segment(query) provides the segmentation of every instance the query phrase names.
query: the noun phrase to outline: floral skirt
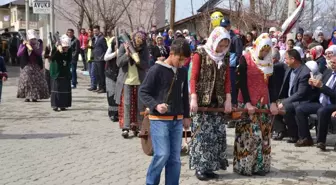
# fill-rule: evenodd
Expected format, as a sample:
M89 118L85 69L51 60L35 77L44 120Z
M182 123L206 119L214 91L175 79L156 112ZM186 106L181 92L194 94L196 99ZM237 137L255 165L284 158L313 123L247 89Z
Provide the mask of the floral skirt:
M39 66L35 64L27 64L22 70L21 68L18 86L17 98L34 99L36 100L41 99L47 99L49 98L49 94L48 85L43 72L41 71Z
M234 153L233 168L234 172L244 175L251 175L262 172L268 173L270 171L271 163L271 144L270 142L272 126L270 115L262 113L257 113L250 117L246 114L243 115L243 119L237 122L235 132ZM267 108L267 106L262 107L257 108Z
M215 113L205 112L203 113L197 113L193 118L192 132L196 134L195 138L191 141L190 148L190 169L191 169L203 172L210 171L216 171L220 169L226 169L228 165L226 150L227 146L226 141L226 118L224 117L224 113Z

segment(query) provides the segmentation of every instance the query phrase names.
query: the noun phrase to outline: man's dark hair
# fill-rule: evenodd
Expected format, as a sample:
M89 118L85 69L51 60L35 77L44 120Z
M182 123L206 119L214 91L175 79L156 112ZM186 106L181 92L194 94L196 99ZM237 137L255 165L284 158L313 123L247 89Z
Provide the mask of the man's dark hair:
M9 29L7 28L4 29L5 32L9 32Z
M70 28L71 29L66 30L72 32L74 33L74 30Z
M170 51L174 53L174 55L178 55L183 56L187 58L190 57L191 53L190 47L187 41L185 40L187 39L182 38L178 38L174 40L171 46L171 47Z
M293 45L295 45L295 43L293 39L289 39L288 42L292 42Z
M300 62L301 64L302 62L302 60L300 54L297 50L293 49L291 49L287 51L287 53L289 57L293 57L295 60Z
M99 25L95 25L94 27L93 25L93 29L95 29L100 30L100 26Z

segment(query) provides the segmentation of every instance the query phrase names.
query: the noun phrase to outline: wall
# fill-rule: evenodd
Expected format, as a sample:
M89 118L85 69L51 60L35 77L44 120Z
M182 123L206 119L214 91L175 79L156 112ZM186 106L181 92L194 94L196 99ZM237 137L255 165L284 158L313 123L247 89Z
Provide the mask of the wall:
M4 8L0 8L0 29L2 29L10 26L10 20L8 21L4 21L4 17L8 15L10 15L10 13L8 9Z

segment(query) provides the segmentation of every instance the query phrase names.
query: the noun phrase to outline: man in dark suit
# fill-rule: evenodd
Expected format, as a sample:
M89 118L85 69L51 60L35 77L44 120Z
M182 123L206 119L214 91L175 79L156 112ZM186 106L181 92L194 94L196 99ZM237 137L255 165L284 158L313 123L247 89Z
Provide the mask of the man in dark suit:
M93 60L95 67L95 76L97 80L98 84L98 88L97 92L100 93L106 93L105 71L105 65L104 56L108 48L107 43L107 42L104 36L100 31L100 27L98 26L94 26L93 29L94 36L93 49L93 54L94 60Z
M290 138L287 143L296 143L298 140L298 127L295 118L296 114L295 109L299 104L309 102L312 91L311 87L308 83L310 75L310 70L307 66L302 63L301 57L298 51L294 49L291 49L286 52L285 57L285 61L289 68L290 69L286 70L284 81L281 88L279 98L283 100L278 106L279 110L285 110L284 120L287 125L288 129L288 134Z
M331 116L334 111L336 111L336 56L331 59L331 69L328 69L323 73L322 80L311 78L309 80L309 84L314 88L318 89L320 94L318 102L307 103L299 105L296 109L296 120L298 124L300 140L294 145L298 147L308 146L312 143L312 139L310 133L308 123L308 116L317 112L318 127L317 140L317 147L324 151L326 150L326 139L328 131L328 126L331 121Z
M274 66L273 79L274 77L274 83L278 85L275 86L276 92L277 96L278 95L280 94L281 86L277 84L283 84L284 78L285 73L288 68L286 64L282 62L280 62L280 54L278 49L277 48L273 48L272 51L272 58ZM285 124L283 120L283 115L276 115L274 119L273 127L272 129L275 134L273 138L275 140L281 140L285 137L287 136L287 129Z

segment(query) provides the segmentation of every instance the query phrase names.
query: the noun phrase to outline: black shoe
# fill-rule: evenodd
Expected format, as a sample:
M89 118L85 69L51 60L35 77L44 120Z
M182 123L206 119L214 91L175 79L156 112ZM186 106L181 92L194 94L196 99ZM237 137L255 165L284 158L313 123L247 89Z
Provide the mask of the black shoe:
M273 138L274 140L281 141L285 136L286 138L286 133L284 132L280 132L274 137Z
M61 111L66 111L66 108L60 108Z
M99 94L106 93L106 90L102 89L96 92Z
M122 135L125 139L129 137L129 131L128 130L124 130L123 132L122 130Z
M37 102L37 100L36 99L32 99L32 102Z
M52 109L56 112L58 112L58 108L54 108Z
M318 145L316 147L320 149L322 151L326 151L326 147L325 143L320 142L316 144Z
M91 87L91 88L86 89L89 91L94 91L98 89L94 88Z
M205 171L205 175L209 178L215 179L219 178L219 175L211 171L207 171L206 173Z
M227 160L224 160L220 162L220 169L225 170L227 170L227 167L229 167L229 164Z
M266 175L265 171L260 171L253 174L255 175L262 176L266 176Z
M30 99L25 99L25 102L30 102Z
M298 139L296 138L291 137L287 142L288 143L297 143Z
M119 121L118 117L113 117L111 120L114 122L118 122Z
M198 179L201 181L209 180L208 179L208 178L205 173L199 172L201 171L197 171L196 170L195 175L197 178Z

